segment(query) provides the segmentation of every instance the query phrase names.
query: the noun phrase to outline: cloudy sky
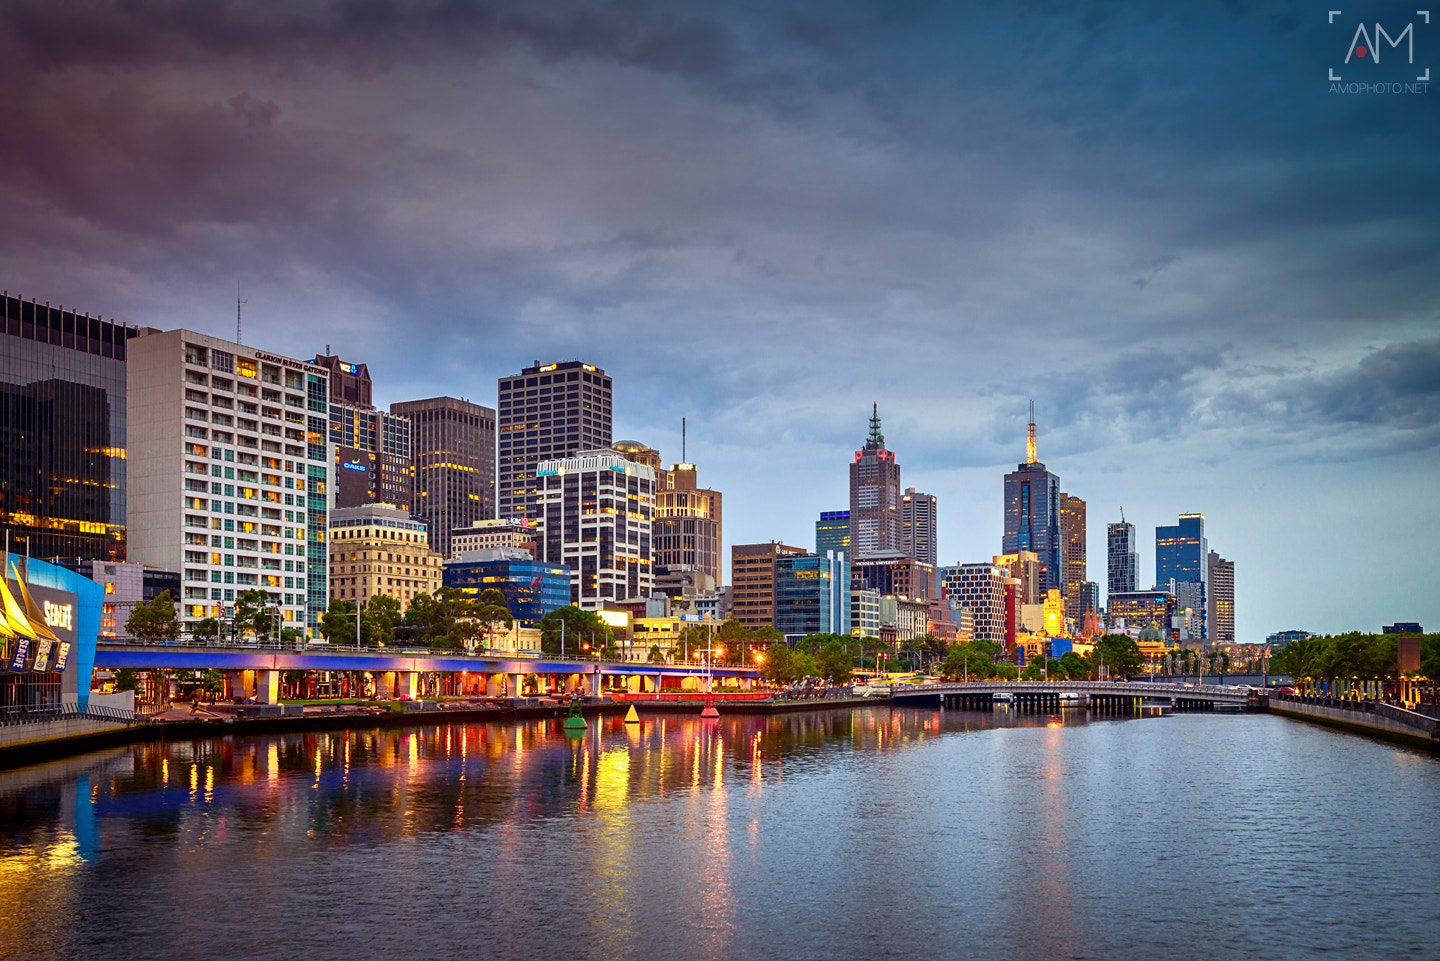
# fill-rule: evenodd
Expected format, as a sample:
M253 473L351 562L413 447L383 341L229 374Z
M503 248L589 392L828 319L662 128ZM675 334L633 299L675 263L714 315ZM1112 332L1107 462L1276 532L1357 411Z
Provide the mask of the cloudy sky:
M1405 83L1440 61L1440 33L1406 5L1369 0L1327 23L1327 9L1350 3L878 2L649 3L134 0L113 3L4 0L0 5L0 277L9 291L137 324L232 335L236 280L247 298L245 341L300 357L331 347L371 366L381 403L447 392L493 406L497 378L538 360L586 359L615 376L617 436L642 440L678 461L681 416L703 481L726 492L726 544L775 539L811 546L816 512L847 506L847 466L876 401L906 484L939 495L941 562L984 560L1001 548L1001 475L1022 458L1029 398L1037 402L1041 457L1089 507L1090 576L1104 585L1104 525L1124 514L1140 531L1143 582L1154 577L1153 529L1181 512L1205 512L1212 546L1237 564L1237 633L1248 641L1278 629L1371 630L1397 619L1440 625L1437 475L1440 464L1440 89L1350 93L1327 81ZM1358 23L1414 28L1414 64L1404 43L1344 62Z

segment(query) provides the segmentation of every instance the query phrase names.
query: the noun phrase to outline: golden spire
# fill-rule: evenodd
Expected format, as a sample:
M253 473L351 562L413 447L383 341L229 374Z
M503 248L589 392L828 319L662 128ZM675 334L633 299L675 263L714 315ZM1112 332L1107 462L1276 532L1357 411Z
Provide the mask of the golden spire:
M1037 462L1036 426L1034 412L1034 403L1032 399L1030 403L1030 418L1028 426L1026 464L1032 464Z

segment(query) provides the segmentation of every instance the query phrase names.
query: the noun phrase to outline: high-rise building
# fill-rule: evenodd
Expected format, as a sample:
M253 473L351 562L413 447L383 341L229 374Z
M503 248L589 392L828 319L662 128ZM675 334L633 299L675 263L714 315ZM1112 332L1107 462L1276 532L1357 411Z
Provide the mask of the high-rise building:
M1208 545L1204 528L1204 514L1180 514L1176 525L1156 527L1156 588L1161 589L1173 580L1178 607L1196 611L1203 620L1208 607L1207 591L1208 573L1207 561ZM1209 639L1208 625L1203 623L1199 632L1202 639Z
M533 559L540 554L539 540L541 533L537 520L526 518L479 519L468 526L454 529L451 533L450 546L450 558L462 553L491 549L518 549L526 551Z
M1043 570L1037 554L1030 551L1019 551L1013 554L995 555L992 559L992 564L1005 570L1009 576L1018 582L1017 602L1021 605L1038 605L1043 602L1046 592L1044 588Z
M373 388L367 365L344 361L338 355L316 355L312 363L328 370L330 386L329 417L329 440L335 447L335 482L332 501L335 507L356 507L376 503L387 503L410 509L413 495L412 428L409 418L375 409L372 402Z
M1006 474L1004 480L1004 500L1005 520L1002 553L1011 554L1030 550L1038 556L1041 566L1042 594L1051 589L1062 589L1065 581L1060 520L1060 494L1057 475L1047 471L1036 455L1036 430L1032 403L1031 420L1028 426L1027 459L1014 471Z
M1110 592L1107 600L1106 619L1107 627L1113 630L1125 630L1132 633L1151 627L1159 632L1162 638L1180 640L1176 617L1178 609L1176 596L1168 590L1156 589L1151 591Z
M522 550L511 548L491 548L464 552L444 562L443 582L445 587L460 590L477 598L485 589L497 589L504 595L507 607L515 621L532 626L550 612L568 605L571 597L571 579L568 567L535 560Z
M1108 569L1107 594L1130 593L1138 589L1139 575L1139 557L1137 548L1135 526L1122 520L1121 522L1109 524L1107 528L1107 553Z
M696 465L681 462L660 473L655 496L653 563L670 568L690 567L709 577L714 586L721 585L722 531L722 494L718 491L699 488Z
M612 382L602 369L576 361L543 365L538 362L516 375L499 378L498 437L498 518L538 516L536 471L541 461L568 458L582 451L612 448Z
M947 602L953 610L970 612L972 638L1005 645L1007 638L1006 622L1007 616L1006 582L1009 578L1007 572L1001 567L988 563L962 564L946 568L944 588Z
M223 617L238 592L263 588L289 627L305 627L313 637L328 606L327 499L334 467L328 443L328 371L306 362L190 331L143 328L128 344L129 460L128 551L133 562L183 571L182 620L188 626L206 617Z
M780 556L805 554L804 549L773 542L733 546L731 552L731 585L729 617L749 629L775 627L776 608L775 597L777 560Z
M126 361L128 340L138 335L136 330L70 310L13 297L7 291L0 302L0 525L9 530L11 548L28 541L30 556L120 561L126 558L127 422Z
M540 517L543 529L543 561L569 566L571 581L571 602L587 610L599 610L610 604L648 599L653 585L652 544L654 501L654 472L649 466L631 461L613 449L581 451L574 457L542 460L537 466L537 482L540 486Z
M1223 558L1211 550L1207 557L1207 593L1208 605L1206 622L1212 644L1235 644L1234 605L1234 562Z
M850 625L850 593L844 559L831 552L826 556L806 553L778 555L775 561L775 627L788 637L799 637L819 633L849 634Z
M933 566L937 563L937 498L933 495L917 492L915 488L907 488L902 496L900 517L901 527L900 551Z
M876 405L872 410L869 436L864 447L856 452L850 468L850 541L853 561L884 551L898 551L900 547L900 469L893 452L886 449Z
M898 551L886 551L856 560L851 567L851 588L878 590L883 595L897 595L915 599L938 599L940 595L934 567Z
M429 548L426 525L412 518L408 509L382 503L330 510L330 585L332 598L363 604L376 595L386 595L398 601L402 612L418 593L432 594L441 586L443 557Z
M431 537L431 547L443 556L449 556L451 530L494 516L494 500L496 413L487 407L452 397L439 397L391 404L390 413L410 420L414 474L414 490L410 505L411 514L426 525Z
M1086 502L1082 499L1062 492L1060 496L1061 508L1061 535L1063 547L1064 583L1062 593L1065 605L1065 615L1077 628L1083 621L1090 599L1083 586L1086 581L1087 567Z
M827 551L844 552L847 557L851 557L850 542L850 511L825 511L821 513L816 525L815 553L823 557Z

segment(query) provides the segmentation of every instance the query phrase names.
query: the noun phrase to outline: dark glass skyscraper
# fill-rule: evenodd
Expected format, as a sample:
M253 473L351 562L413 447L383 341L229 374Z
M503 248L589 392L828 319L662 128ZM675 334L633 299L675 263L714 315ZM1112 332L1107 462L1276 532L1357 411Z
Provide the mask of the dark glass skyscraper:
M1028 433L1027 460L1004 477L1004 499L1005 523L1002 554L1013 554L1019 551L1032 551L1038 556L1041 566L1041 593L1054 589L1064 591L1065 578L1061 529L1061 506L1058 476L1047 471L1036 455L1036 433L1032 407L1032 415Z
M1135 526L1122 520L1118 523L1112 523L1107 526L1108 594L1131 593L1137 590L1139 563L1136 541Z
M22 551L27 538L31 556L117 561L126 559L126 344L136 332L123 326L6 294L0 302L0 524L9 529L12 549Z
M1208 541L1205 535L1205 518L1203 514L1180 514L1176 525L1156 527L1156 588L1166 588L1171 580L1175 581L1175 591L1179 605L1197 611L1203 622L1208 606L1207 592L1208 580ZM1209 638L1208 629L1202 625L1201 638Z
M826 511L821 513L816 525L815 553L823 558L827 551L844 552L847 558L851 556L850 547L850 511Z
M495 410L457 398L441 397L391 404L390 412L410 420L414 469L414 490L410 508L412 516L426 524L431 540L431 548L448 558L453 529L494 517L495 438Z
M540 365L537 360L536 365L522 370L518 375L498 379L498 518L539 516L536 471L540 461L571 457L580 452L610 448L613 442L612 413L613 392L611 379L602 369L577 361Z

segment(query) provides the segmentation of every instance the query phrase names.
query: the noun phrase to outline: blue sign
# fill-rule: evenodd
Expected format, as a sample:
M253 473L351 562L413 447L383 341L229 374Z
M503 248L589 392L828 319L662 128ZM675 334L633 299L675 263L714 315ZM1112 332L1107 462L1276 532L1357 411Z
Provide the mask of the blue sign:
M23 636L17 638L17 645L10 669L17 672L24 671L27 658L28 657L31 639Z
M693 622L702 622L704 619L703 615L693 614L684 614L680 616L680 621Z
M343 463L341 468L357 471L366 471L368 466L358 463Z

